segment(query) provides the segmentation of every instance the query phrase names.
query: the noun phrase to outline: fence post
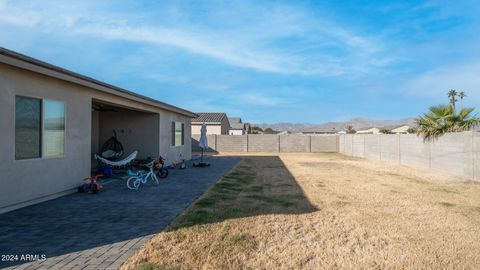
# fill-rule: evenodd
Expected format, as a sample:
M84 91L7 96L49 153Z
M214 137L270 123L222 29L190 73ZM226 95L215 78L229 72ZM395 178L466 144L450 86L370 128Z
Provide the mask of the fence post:
M471 145L472 164L472 180L475 181L476 175L476 173L475 168L476 170L475 163L476 158L475 145L475 130L472 130L471 133L472 136L471 137L472 142Z
M312 136L310 135L309 135L309 152L313 152L311 150Z
M382 134L377 135L379 136L379 160L382 161L382 139L381 141Z
M397 135L398 143L398 163L401 164L401 134L399 134Z
M278 152L282 151L279 149L281 149L280 146L280 135L277 135L278 141Z
M246 152L249 152L249 137L247 133L246 136Z

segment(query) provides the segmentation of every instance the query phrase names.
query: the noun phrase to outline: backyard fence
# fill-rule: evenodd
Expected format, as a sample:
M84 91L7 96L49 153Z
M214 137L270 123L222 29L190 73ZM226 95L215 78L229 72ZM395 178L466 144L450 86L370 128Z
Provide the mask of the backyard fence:
M339 136L335 135L270 135L250 134L248 135L207 135L209 146L208 151L225 152L339 152ZM192 150L197 152L201 150L198 145L199 135L192 135Z
M373 160L377 160L414 167L431 169L436 171L448 173L466 177L473 180L480 180L480 132L463 132L461 133L449 133L432 142L424 142L423 138L412 134L383 134L379 135L367 134L341 135L339 139L339 152L350 156L361 157Z

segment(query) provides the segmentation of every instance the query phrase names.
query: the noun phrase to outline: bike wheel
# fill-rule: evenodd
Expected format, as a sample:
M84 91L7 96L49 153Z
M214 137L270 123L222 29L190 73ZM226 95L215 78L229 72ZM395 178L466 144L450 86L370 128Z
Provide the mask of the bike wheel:
M150 176L150 177L152 180L153 185L158 186L159 184L159 182L155 173L151 173Z
M138 190L139 184L140 186L140 181L137 177L133 176L134 177L130 177L127 181L127 188L131 189L132 190Z
M157 176L160 178L164 178L168 177L169 173L169 170L164 168L162 168L157 172Z

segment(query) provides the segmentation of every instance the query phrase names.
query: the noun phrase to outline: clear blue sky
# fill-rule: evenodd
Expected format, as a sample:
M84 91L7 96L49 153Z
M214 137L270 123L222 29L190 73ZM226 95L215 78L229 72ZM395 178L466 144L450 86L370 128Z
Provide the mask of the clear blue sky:
M343 120L358 116L380 119L394 119L417 116L430 105L446 102L446 92L452 88L467 91L466 105L480 106L480 3L476 1L276 1L195 1L189 2L171 1L44 1L0 0L0 46L5 47L116 85L193 111L217 111L240 117L252 122L319 122Z

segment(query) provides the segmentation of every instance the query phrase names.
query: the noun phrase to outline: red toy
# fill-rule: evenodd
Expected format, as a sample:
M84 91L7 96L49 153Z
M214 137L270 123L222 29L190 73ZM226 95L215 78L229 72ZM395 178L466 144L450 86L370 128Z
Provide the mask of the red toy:
M77 188L77 191L80 193L86 192L96 194L102 187L102 185L97 181L99 177L105 176L102 174L98 174L98 175L87 178L84 179L84 181L83 185Z

